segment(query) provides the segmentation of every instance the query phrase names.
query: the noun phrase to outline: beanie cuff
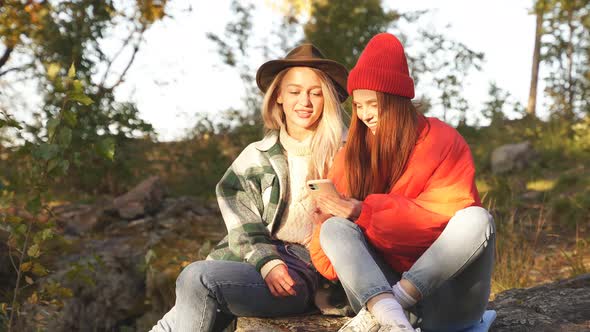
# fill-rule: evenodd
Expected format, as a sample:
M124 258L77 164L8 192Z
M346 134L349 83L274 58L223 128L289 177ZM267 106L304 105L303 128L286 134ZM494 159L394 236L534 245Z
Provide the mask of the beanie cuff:
M411 77L402 73L381 68L367 67L355 67L350 71L347 86L348 93L352 96L353 90L362 89L378 91L395 95L406 97L412 99L414 98L414 82Z

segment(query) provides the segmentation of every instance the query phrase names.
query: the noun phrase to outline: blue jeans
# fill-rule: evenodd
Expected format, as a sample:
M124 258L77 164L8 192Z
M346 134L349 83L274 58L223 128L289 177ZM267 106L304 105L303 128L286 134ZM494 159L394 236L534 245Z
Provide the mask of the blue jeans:
M281 242L276 244L281 257L288 267L289 274L295 282L294 289L298 295L286 297L276 297L271 294L269 289L259 272L251 265L247 263L227 261L198 261L189 265L180 273L176 283L176 299L175 306L152 328L152 332L222 331L236 316L274 317L300 314L313 309L313 299L319 283L319 275L310 263L309 254L304 247L294 244L286 244Z
M325 253L332 263L354 310L358 312L370 298L382 293L391 292L391 286L403 277L412 283L422 295L422 299L411 311L420 318L422 330L450 331L463 329L479 321L487 305L489 298L494 257L495 237L495 229L492 216L482 207L469 207L456 213L438 238L424 253L412 267L401 276L390 268L367 242L360 228L354 223L344 218L336 217L327 220L322 226L320 234L320 243Z

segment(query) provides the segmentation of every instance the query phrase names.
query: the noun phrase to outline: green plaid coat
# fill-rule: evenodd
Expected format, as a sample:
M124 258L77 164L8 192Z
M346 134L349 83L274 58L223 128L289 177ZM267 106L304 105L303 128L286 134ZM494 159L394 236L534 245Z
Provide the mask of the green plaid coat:
M260 141L251 144L244 149L226 172L216 187L216 195L221 212L229 234L212 250L207 259L247 262L253 265L259 272L264 264L274 259L281 259L275 246L271 241L272 235L276 231L286 204L286 194L289 190L288 171L288 162L280 143L278 131L271 131Z
M280 143L278 131L271 131L260 141L251 144L244 149L226 172L216 187L216 193L221 212L229 234L212 250L207 259L236 261L251 263L259 272L263 265L273 259L281 259L272 239L280 221L286 205L287 194L289 190L288 169L288 160ZM314 295L314 303L323 314L332 315L350 316L354 314L339 283L333 283L324 278L320 278L321 285ZM344 131L343 142L346 136Z

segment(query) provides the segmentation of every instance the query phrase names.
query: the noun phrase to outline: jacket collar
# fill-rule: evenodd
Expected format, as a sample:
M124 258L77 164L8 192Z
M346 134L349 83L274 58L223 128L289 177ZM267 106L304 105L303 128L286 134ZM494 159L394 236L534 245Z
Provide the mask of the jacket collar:
M268 132L262 140L256 143L255 147L259 150L263 152L270 150L274 145L278 143L279 137L279 133L277 130L273 130L269 132Z
M266 134L262 140L257 142L255 146L259 151L265 152L269 150L276 144L278 143L279 139L279 131L277 130L271 130ZM346 142L348 133L348 128L344 128L341 138L343 144Z

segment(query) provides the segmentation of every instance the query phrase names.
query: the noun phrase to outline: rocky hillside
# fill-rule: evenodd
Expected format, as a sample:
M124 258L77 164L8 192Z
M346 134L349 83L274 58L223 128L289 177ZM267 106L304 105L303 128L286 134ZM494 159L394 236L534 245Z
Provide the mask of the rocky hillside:
M40 283L58 282L73 290L74 297L66 301L63 307L49 303L32 305L23 308L27 319L20 323L19 331L32 331L39 328L50 331L123 331L146 331L174 302L174 281L181 268L192 261L203 258L214 244L225 234L225 228L220 218L216 204L189 197L168 198L158 178L153 177L147 180L125 195L91 204L72 204L60 206L55 209L65 236L70 244L60 257L56 257L52 264L55 272ZM568 280L526 289L514 289L498 294L490 306L499 313L492 331L590 331L590 274ZM239 331L335 331L347 318L310 316L303 318L289 318L272 320L252 319L240 319L238 325Z

